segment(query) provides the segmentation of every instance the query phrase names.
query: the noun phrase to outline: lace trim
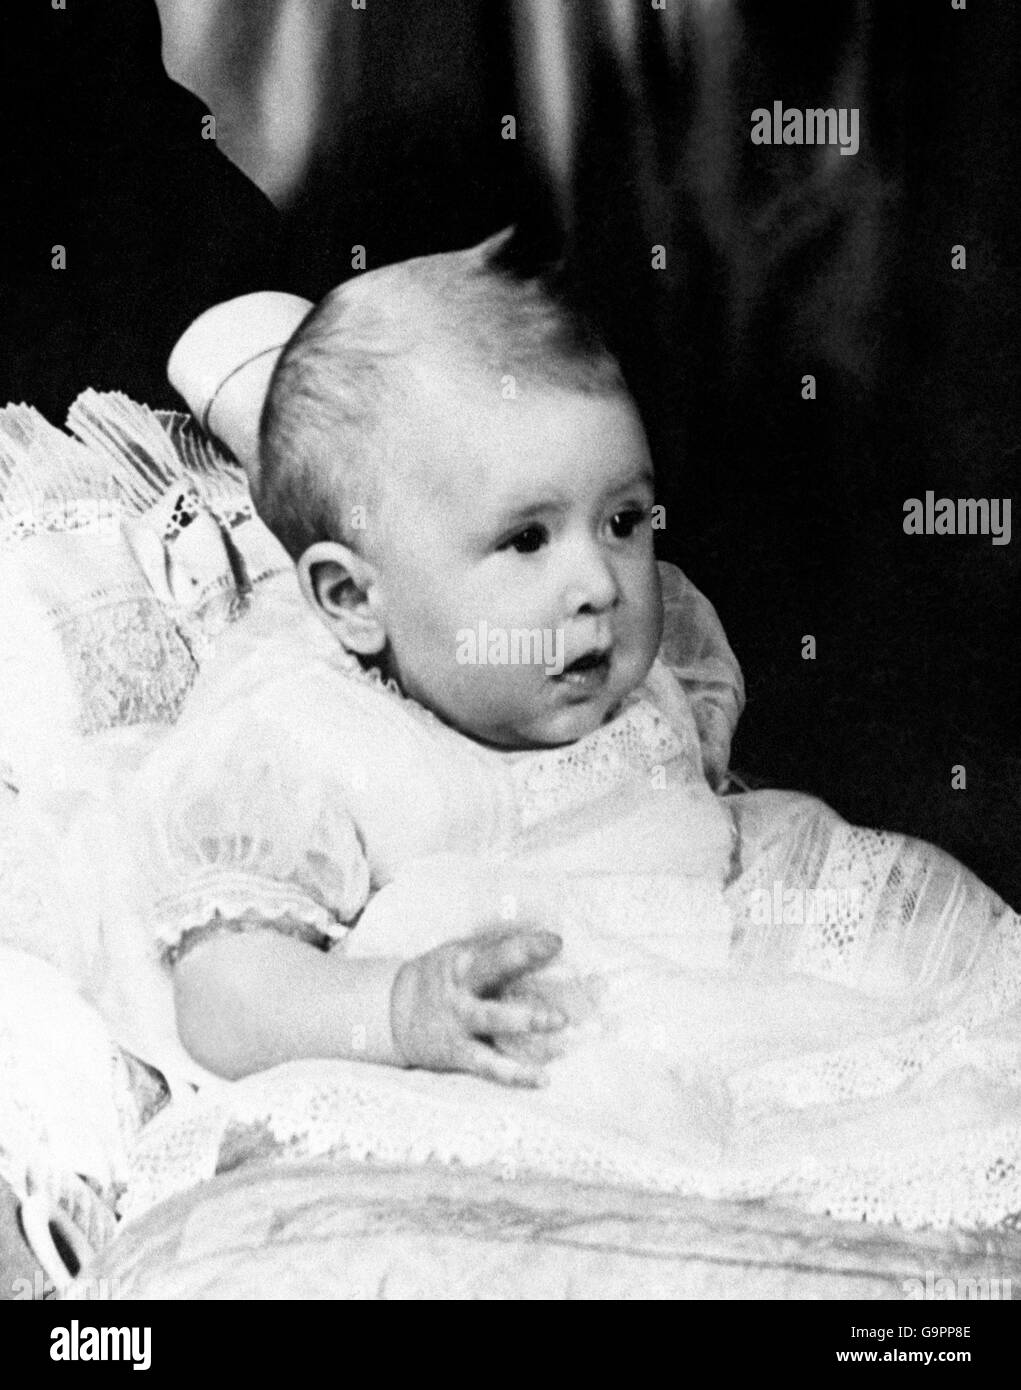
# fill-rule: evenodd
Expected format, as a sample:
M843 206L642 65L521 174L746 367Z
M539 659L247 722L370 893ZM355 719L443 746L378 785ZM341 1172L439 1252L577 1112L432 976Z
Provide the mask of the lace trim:
M687 781L702 782L701 750L690 745L664 716L644 687L628 695L615 718L576 744L544 751L491 749L476 745L480 753L509 769L521 809L521 830L527 830L546 819L580 805L633 779L636 773L643 776L676 760L687 759ZM377 666L367 665L338 641L337 669L366 687L386 696L421 724L454 737L461 737L431 710L404 692L394 677L384 677Z
M145 723L173 723L217 634L239 615L254 584L293 567L281 547L256 517L243 470L203 435L187 414L151 411L118 394L85 391L72 405L64 433L26 405L0 409L0 543L7 542L4 629L0 658L8 719L0 756L6 781L26 787L49 760L66 757L65 745L109 728ZM67 535L69 550L51 544Z
M74 689L81 693L76 730L86 736L109 728L152 722L172 722L177 716L199 670L190 645L178 624L174 624L156 601L138 598L93 608L66 618L57 625L60 643ZM194 636L201 630L200 620L188 626ZM130 652L131 662L119 661L117 653ZM211 617L210 626L220 626Z
M432 724L441 726L443 722L431 710L404 692L395 677L385 677L379 668L375 665L363 663L357 654L349 650L338 640L337 645L342 658L340 664L344 672L367 686L396 699L401 705L410 709L416 717L423 717Z
M523 830L528 830L547 819L573 809L640 776L685 757L693 765L692 750L650 700L635 691L615 719L576 744L543 752L514 752L496 755L506 761L518 788ZM702 781L700 755L695 765L686 768L691 782Z
M182 934L176 946L168 948L163 955L167 964L174 966L197 946L220 934L246 934L250 932L270 930L322 949L329 945L331 938L309 927L307 923L286 919L270 919L259 917L232 918L228 919L218 917L204 926L188 928Z
M182 413L153 411L121 394L85 390L70 407L65 434L28 405L12 405L0 410L0 539L14 539L41 532L114 529L122 517L141 515L186 476L206 507L229 527L255 515L241 466L203 435L192 418Z
M541 1176L730 1200L778 1199L839 1220L901 1223L906 1228L1012 1228L1021 1205L1021 1125L1010 1124L983 1131L972 1128L958 1131L953 1152L936 1159L924 1139L873 1160L856 1154L823 1165L809 1155L742 1174L723 1165L691 1166L610 1133L588 1133L470 1079L392 1072L359 1064L307 1063L284 1066L251 1078L192 1108L162 1117L143 1136L134 1154L134 1173L123 1211L130 1220L173 1194L247 1161L303 1161L322 1157L359 1162L484 1167L508 1177Z
M196 875L190 879L187 891L161 897L155 905L156 935L166 960L173 960L185 934L196 929L208 928L215 919L243 924L247 918L270 922L293 921L296 927L310 928L330 940L341 939L349 930L325 907L316 903L294 885L245 873L217 870Z

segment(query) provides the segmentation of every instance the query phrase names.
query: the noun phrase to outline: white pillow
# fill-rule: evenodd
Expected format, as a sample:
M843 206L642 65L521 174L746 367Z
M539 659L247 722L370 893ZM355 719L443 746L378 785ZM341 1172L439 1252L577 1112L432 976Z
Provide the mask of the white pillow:
M0 780L19 788L51 775L82 737L111 728L173 721L217 632L241 612L254 585L293 566L285 551L254 514L245 476L231 457L216 450L187 415L153 412L120 396L86 392L70 409L67 435L26 406L0 410Z

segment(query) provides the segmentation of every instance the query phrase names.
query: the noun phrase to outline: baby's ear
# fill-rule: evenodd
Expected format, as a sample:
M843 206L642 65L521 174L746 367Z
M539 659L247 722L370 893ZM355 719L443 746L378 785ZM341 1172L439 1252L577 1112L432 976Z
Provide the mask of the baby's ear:
M298 578L305 599L346 649L361 655L376 655L386 647L386 632L375 613L371 600L375 577L373 564L339 542L319 542L306 549L297 563Z

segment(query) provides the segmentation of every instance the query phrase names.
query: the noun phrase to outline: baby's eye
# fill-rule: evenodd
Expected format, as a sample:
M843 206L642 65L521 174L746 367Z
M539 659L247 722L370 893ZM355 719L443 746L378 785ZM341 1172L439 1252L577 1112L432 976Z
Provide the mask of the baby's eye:
M638 508L628 508L614 514L611 520L611 527L615 536L621 539L629 538L640 525L648 518L649 514L646 509Z
M524 529L499 546L500 550L514 549L517 553L528 554L536 552L547 540L546 527L535 525Z

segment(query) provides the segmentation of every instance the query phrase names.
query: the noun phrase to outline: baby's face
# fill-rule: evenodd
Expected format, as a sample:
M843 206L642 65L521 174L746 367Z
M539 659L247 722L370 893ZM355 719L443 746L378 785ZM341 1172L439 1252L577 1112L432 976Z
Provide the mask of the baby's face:
M386 664L404 691L464 733L486 743L515 749L571 743L600 726L647 673L658 649L662 626L661 594L651 535L652 468L644 432L633 406L625 399L604 399L523 386L508 400L481 376L455 382L423 367L412 421L395 444L376 535L369 548L377 574L372 601L388 638Z

